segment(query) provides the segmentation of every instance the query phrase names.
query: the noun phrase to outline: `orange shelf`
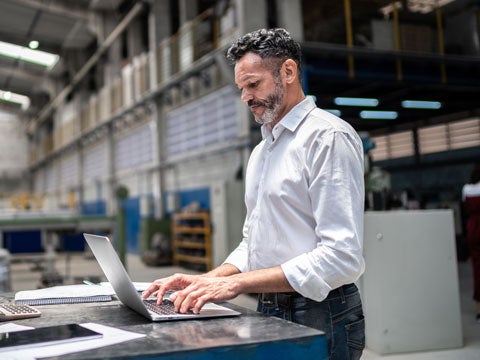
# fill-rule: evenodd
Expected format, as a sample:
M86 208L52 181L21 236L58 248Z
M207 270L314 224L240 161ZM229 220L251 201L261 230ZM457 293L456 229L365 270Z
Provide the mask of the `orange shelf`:
M204 265L206 271L211 270L212 259L211 242L211 227L210 216L208 212L200 212L196 213L176 213L172 215L173 258L173 263L180 266L180 263L188 263L198 265Z

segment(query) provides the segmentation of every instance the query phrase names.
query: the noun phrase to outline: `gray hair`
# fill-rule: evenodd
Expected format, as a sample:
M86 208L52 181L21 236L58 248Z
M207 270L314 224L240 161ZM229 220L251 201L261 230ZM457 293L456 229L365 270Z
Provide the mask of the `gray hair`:
M275 28L273 29L261 29L248 33L241 37L234 43L230 47L227 52L226 57L229 62L234 64L247 53L250 52L257 54L264 60L271 61L270 68L274 74L278 74L282 63L288 59L294 60L297 65L299 76L301 82L301 61L302 61L300 45L292 38L289 32L281 28Z

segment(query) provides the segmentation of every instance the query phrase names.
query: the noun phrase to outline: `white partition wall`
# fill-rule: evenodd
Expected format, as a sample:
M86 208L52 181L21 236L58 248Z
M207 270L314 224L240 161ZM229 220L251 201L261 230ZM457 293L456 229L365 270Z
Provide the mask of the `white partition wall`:
M453 215L451 210L365 212L364 251L366 263L366 270L359 282L363 300L366 322L366 340L368 348L381 354L430 350L460 347L463 345Z
M244 204L244 185L243 181L228 181L212 184L210 194L212 222L213 228L213 267L221 265L229 254L237 247L242 239L242 230L246 212Z

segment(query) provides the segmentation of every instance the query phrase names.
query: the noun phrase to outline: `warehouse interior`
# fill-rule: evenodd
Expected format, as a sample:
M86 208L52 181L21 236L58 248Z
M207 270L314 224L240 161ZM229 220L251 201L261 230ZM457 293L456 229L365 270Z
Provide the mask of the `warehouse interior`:
M475 322L471 268L465 237L466 214L462 202L462 188L480 157L480 2L476 0L291 0L1 0L0 5L0 236L3 249L0 261L8 270L3 281L3 292L63 284L86 277L103 281L81 234L86 231L112 235L119 254L134 279L148 282L146 276L178 270L201 272L219 265L240 241L244 216L244 176L249 154L261 138L260 128L238 96L232 68L224 58L227 47L242 34L261 28L284 27L302 44L303 82L305 93L314 98L318 107L336 114L352 125L362 138L365 156L366 212L365 252L368 268L360 285L372 328L367 329L367 348L362 359L480 359L480 327ZM425 291L425 320L414 321L415 332L398 311L408 312L412 295ZM175 237L186 220L199 230L183 243ZM252 306L252 297L245 295L243 305Z

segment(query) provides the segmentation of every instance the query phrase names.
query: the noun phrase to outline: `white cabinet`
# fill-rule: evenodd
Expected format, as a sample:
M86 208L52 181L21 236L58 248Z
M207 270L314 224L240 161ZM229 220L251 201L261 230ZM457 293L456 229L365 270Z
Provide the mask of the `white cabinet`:
M420 351L461 347L463 343L453 214L451 210L365 212L364 251L366 263L366 270L359 282L363 301L366 320L366 339L368 348L380 354Z

